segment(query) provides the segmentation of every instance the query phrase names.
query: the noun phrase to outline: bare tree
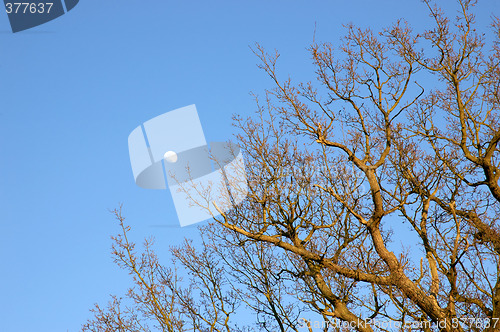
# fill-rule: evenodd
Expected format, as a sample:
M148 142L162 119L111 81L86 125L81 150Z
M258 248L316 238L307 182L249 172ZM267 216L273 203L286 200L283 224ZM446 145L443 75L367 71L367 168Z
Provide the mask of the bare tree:
M163 331L238 331L253 328L236 324L239 310L255 313L259 330L286 331L313 330L315 322L301 316L312 311L324 322L322 331L356 330L361 331L500 331L500 230L497 223L500 213L500 113L500 20L492 18L493 42L487 45L485 35L477 31L473 12L475 1L458 0L459 14L452 20L430 1L424 0L435 25L431 29L417 34L402 20L377 34L348 25L346 35L337 48L328 43L311 45L310 50L316 70L317 81L296 84L290 79L279 79L276 69L279 53L268 54L259 44L253 51L261 59L260 66L271 78L275 87L267 92L263 103L257 99L258 112L254 118L234 118L241 132L237 139L245 154L249 193L245 201L200 229L205 247L199 252L189 244L172 250L176 261L193 276L191 281L179 283L175 272L159 265L155 255L147 245L145 255L138 259L126 238L127 228L118 212L124 233L115 240L117 262L133 274L138 288L129 293L135 307L120 310L120 301L115 298L107 311L96 307L95 318L84 327L84 331L137 331L149 319Z

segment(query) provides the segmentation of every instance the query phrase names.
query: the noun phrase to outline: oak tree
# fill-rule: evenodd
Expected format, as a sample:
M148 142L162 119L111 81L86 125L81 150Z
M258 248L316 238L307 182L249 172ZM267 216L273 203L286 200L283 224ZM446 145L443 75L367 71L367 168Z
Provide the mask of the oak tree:
M434 25L426 31L416 32L402 19L379 33L347 24L345 37L338 43L313 43L309 49L315 69L315 81L300 83L279 77L277 70L279 53L268 53L258 44L254 49L263 71L268 74L274 86L262 99L256 97L257 113L249 118L235 116L235 123L240 132L236 140L245 153L248 194L245 201L199 228L203 246L196 246L187 240L184 246L172 249L173 260L170 266L161 265L148 241L140 254L127 236L129 230L120 211L115 212L124 232L114 239L113 253L117 264L133 275L135 285L126 296L127 306L114 297L107 308L96 306L93 318L83 327L83 331L286 331L313 330L315 321L310 317L320 317L323 331L357 330L362 331L500 331L500 183L500 64L500 20L494 16L490 27L494 37L489 42L479 28L474 15L475 0L458 0L459 15L451 18L429 0L424 0ZM255 316L257 327L244 321L249 312Z

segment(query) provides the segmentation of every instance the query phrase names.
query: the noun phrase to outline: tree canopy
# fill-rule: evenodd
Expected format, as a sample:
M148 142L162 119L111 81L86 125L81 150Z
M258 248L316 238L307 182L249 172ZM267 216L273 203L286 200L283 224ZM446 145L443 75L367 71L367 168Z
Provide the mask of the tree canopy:
M345 37L338 43L313 43L309 49L315 69L316 80L300 83L278 76L279 52L269 53L257 44L253 50L274 85L262 98L256 96L256 114L248 118L234 116L239 133L236 143L244 150L249 193L245 201L200 228L203 246L200 250L187 240L184 246L172 249L173 260L170 266L161 265L149 241L139 253L127 236L130 229L119 210L115 211L123 232L114 239L113 254L116 262L133 276L135 285L124 300L114 297L107 308L96 305L93 318L83 326L83 331L314 331L316 317L325 323L319 328L324 331L356 330L361 331L500 331L500 183L500 93L500 20L492 17L493 41L488 41L478 30L474 15L474 0L458 0L459 15L451 18L430 1L424 0L435 25L425 31L416 32L402 19L380 32L347 25ZM241 320L245 312L255 314L257 327ZM180 280L178 269L189 272L190 280Z

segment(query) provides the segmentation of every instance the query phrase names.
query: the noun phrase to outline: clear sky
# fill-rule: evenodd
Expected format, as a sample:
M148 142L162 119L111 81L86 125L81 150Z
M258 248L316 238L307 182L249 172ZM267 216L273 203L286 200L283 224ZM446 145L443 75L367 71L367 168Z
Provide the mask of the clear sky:
M140 189L135 185L128 157L127 137L134 128L159 114L195 103L208 141L226 141L236 131L230 126L232 113L249 115L256 109L249 91L261 93L272 85L267 76L256 68L257 59L248 47L257 41L270 50L276 48L282 53L281 72L298 78L309 77L311 66L306 48L312 41L315 24L317 41L337 42L342 33L342 24L352 22L361 26L384 27L398 18L405 18L420 29L430 22L424 6L419 0L366 0L178 1L82 0L71 12L55 20L25 32L11 33L6 13L0 15L0 331L77 331L90 315L89 310L95 302L106 304L110 294L123 295L130 284L130 277L111 262L110 237L119 231L109 210L124 203L124 213L133 229L133 239L140 241L146 236L155 235L160 256L184 237L197 238L196 227L179 228L169 192ZM492 12L500 16L500 0L481 0L477 12L480 23L485 27Z

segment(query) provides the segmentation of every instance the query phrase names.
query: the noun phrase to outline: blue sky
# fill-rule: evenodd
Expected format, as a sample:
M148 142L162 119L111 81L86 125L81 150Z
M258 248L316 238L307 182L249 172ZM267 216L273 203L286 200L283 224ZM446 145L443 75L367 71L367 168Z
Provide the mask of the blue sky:
M5 12L0 15L0 257L0 331L77 331L90 315L88 311L95 302L106 304L109 294L124 294L130 278L113 264L110 255L110 237L119 231L109 210L124 203L124 213L133 228L133 239L140 241L146 236L155 235L160 256L170 245L179 243L183 237L197 238L196 227L179 228L169 192L140 189L134 183L128 155L127 137L132 130L145 121L170 110L195 103L208 141L225 141L236 131L230 126L233 113L249 115L256 109L249 91L261 93L272 83L256 66L257 60L248 47L257 41L270 50L276 48L282 53L281 72L299 78L310 77L310 58L305 48L311 43L316 23L316 40L337 42L342 33L342 24L351 22L376 29L386 26L398 18L406 18L419 29L430 23L424 5L418 0L283 1L140 1L82 0L71 12L42 26L12 35ZM492 12L500 15L500 1L486 0L477 8L478 20L485 27ZM171 226L161 228L152 225Z

